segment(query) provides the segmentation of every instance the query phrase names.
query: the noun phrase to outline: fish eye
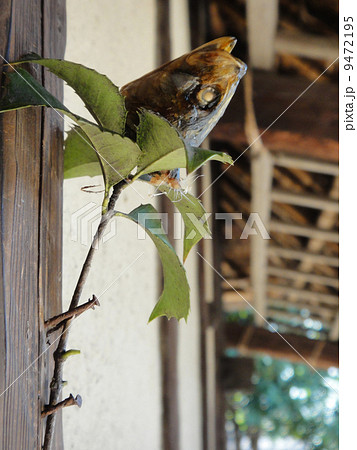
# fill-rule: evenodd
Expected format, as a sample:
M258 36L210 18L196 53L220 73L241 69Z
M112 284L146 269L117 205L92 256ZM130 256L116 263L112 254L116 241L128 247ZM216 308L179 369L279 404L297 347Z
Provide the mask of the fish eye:
M220 98L220 93L213 87L204 87L204 88L197 92L197 99L199 103L202 108L210 108L216 105L218 102Z

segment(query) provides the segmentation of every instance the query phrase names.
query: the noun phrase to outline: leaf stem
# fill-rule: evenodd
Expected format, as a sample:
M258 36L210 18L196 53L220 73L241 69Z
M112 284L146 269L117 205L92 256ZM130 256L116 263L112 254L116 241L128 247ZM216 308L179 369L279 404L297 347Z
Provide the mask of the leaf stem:
M68 311L72 311L77 307L90 270L95 252L98 244L111 218L113 217L115 204L122 190L130 184L131 180L123 180L114 185L112 194L105 212L104 211L96 233L94 237L81 271ZM65 360L62 357L66 350L70 326L73 319L73 316L63 321L63 330L56 350L53 355L55 363L53 376L50 387L50 396L49 407L53 407L59 403L63 384L62 382L63 368ZM51 450L54 435L56 415L57 409L55 409L47 417L43 450ZM104 199L103 206L107 200Z

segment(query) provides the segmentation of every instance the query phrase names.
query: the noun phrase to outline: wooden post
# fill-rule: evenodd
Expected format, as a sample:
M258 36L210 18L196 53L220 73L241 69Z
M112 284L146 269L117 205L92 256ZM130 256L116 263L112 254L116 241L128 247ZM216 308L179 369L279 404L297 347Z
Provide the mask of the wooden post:
M248 31L249 53L251 66L259 69L270 70L274 67L275 49L275 38L278 22L279 8L279 4L278 0L247 0L247 19Z
M220 375L222 380L221 382L223 386L225 391L242 390L249 391L253 391L254 387L251 379L254 371L254 358L234 357L230 357L222 356L221 359L221 373Z
M61 311L62 214L63 148L63 119L54 111L44 111L40 108L31 108L0 115L0 221L1 235L0 260L0 449L40 449L42 445L41 409L47 400L51 360L43 329L44 320L53 314ZM65 0L53 0L45 2L37 0L3 0L0 12L0 67L1 81L4 82L3 67L4 60L13 61L32 51L45 56L63 58L65 41ZM62 83L38 66L30 66L32 75L61 100L62 94ZM62 448L60 420L56 436L56 449Z
M272 159L269 150L265 147L261 138L255 116L253 100L253 82L251 74L248 73L244 81L244 92L246 116L245 117L245 131L251 148L252 158L251 168L252 172L252 209L254 213L258 213L261 220L266 228L269 228L269 224L271 212L271 192L273 176L273 168ZM266 314L266 294L267 272L268 250L268 240L258 233L252 236L251 246L251 278L253 290L255 319L255 324L263 326Z

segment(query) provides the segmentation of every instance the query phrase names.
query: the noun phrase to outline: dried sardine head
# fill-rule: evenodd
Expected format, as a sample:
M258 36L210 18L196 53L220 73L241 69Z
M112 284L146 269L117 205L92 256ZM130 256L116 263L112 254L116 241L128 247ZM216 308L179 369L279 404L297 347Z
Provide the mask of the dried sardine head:
M141 107L157 113L164 117L174 126L178 129L185 140L192 145L198 146L210 132L224 112L246 70L246 64L231 55L231 51L236 43L236 39L231 37L222 37L207 43L128 84L121 89L122 94L126 97L126 106L129 112L128 118L129 126L137 122L136 111Z

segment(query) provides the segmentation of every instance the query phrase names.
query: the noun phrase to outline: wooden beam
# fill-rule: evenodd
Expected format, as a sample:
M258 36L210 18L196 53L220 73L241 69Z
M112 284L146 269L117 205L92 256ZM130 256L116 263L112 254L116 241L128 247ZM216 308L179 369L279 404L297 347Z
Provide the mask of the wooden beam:
M339 267L339 258L325 255L302 251L286 248L274 246L270 246L268 250L269 255L274 256L278 256L287 259L307 261L310 261L311 263L318 264L326 265L334 267Z
M309 194L298 194L277 189L273 189L271 195L272 201L305 207L312 208L320 210L327 210L335 212L338 212L339 208L338 201L332 199L326 198L320 196Z
M268 284L267 288L269 291L273 291L278 293L282 295L291 295L295 296L299 299L311 301L313 303L319 302L331 305L338 305L338 296L331 294L325 294L318 292L307 290L293 288L286 286L274 284Z
M323 161L329 161L337 164L339 159L338 136L338 86L331 83L316 83L308 89L310 82L303 77L279 75L272 73L254 71L254 106L259 131L262 135L263 144L273 152L283 152L309 159L315 159ZM242 95L235 95L230 103L225 114L210 134L211 139L229 143L242 152L242 146L248 146L248 141L244 129L244 114L245 110ZM299 100L290 106L300 96Z
M222 281L221 284L223 290L230 290L231 286L236 289L246 289L250 287L251 283L249 278L232 278L226 277L227 281ZM227 283L228 280L229 286Z
M315 283L336 288L336 290L339 286L339 279L335 278L309 273L282 268L269 266L268 269L268 274L277 277L291 279L295 280L304 281L304 283Z
M247 0L247 21L248 33L249 55L250 65L253 67L266 70L270 70L274 67L275 57L275 38L278 21L278 0Z
M56 346L49 348L43 324L51 316L61 312L62 232L63 137L63 118L51 109L30 108L25 110L0 114L0 287L0 423L1 449L42 449L43 427L40 417L41 410L48 401L48 390L52 372L52 353ZM65 0L43 2L39 0L3 0L0 6L0 54L10 62L18 59L32 51L51 58L63 58L65 43ZM29 66L31 74L61 101L63 94L63 82L38 66ZM56 420L55 445L56 450L62 449L61 418L60 413ZM0 75L3 82L3 62L0 58Z
M254 301L254 296L252 291L234 290L230 289L228 285L228 290L223 291L222 296L222 300L226 303L235 303L240 302L244 303L247 308L250 305L246 302L250 302Z
M304 336L284 333L280 335L265 329L233 323L225 323L225 332L226 346L235 348L241 352L246 356L251 356L255 354L263 354L268 355L274 358L285 359L295 363L305 363L301 356L311 363L317 369L326 369L332 366L338 367L339 363L338 357L339 353L338 343L324 342L324 346L319 353L318 357L313 360L313 356L316 356L316 348L321 341L312 340ZM243 342L244 337L249 332L249 338Z
M329 230L334 229L336 223L338 219L338 213L326 210L322 210L316 220L315 225L318 229L323 230ZM304 250L314 253L318 253L322 251L325 246L325 242L319 239L310 239L306 245ZM334 177L332 184L329 190L329 197L337 201L339 196L339 176ZM304 272L310 272L314 269L312 261L308 261L304 260L298 265L297 270ZM305 281L295 281L292 286L299 289L305 289ZM334 278L336 275L334 270L326 266L327 273L330 277L332 272Z
M316 298L312 295L308 296L304 293L299 297L298 293L302 292L297 289L290 290L294 288L287 288L280 286L275 290L282 294L293 293L298 297L294 301L290 299L284 300L268 297L266 301L266 309L276 308L287 309L291 307L295 308L299 310L305 309L309 310L312 314L318 315L325 320L330 321L335 314L334 309L328 309L311 301L311 297ZM222 293L222 297L224 311L231 312L239 311L241 310L250 308L249 303L252 303L253 300L251 292L238 291L238 293L234 291L227 291ZM335 296L335 302L329 302L330 299L326 302L329 308L339 306L336 302L338 300Z
M297 31L283 30L277 33L275 41L275 50L277 53L290 54L306 58L328 61L329 63L333 61L338 57L339 53L338 38L332 37L319 36Z
M305 318L298 314L294 313L290 311L284 311L272 309L267 309L267 315L268 321L272 321L278 323L282 323L287 324L293 327L304 327L304 325L306 318ZM314 317L311 319L320 321L324 328L328 330L330 329L330 322L325 320L321 317Z
M259 131L262 136L265 146L273 153L281 153L290 154L301 159L305 158L309 159L313 158L317 160L326 161L333 163L338 163L339 157L339 147L338 142L332 139L324 137L316 137L302 132L282 131L271 128L269 129L259 126ZM241 152L243 147L248 147L249 145L245 134L239 122L239 114L237 114L236 123L225 123L222 119L210 134L211 139L227 143L235 147Z
M305 309L309 311L312 315L318 316L331 323L331 319L335 316L335 309L331 309L331 306L327 307L323 307L320 305L313 304L305 301L297 300L296 301L284 300L268 297L267 300L267 305L268 309L274 309L278 308L284 310L288 310L289 308L293 308L299 312Z
M317 161L310 159L305 159L291 155L276 153L273 157L274 164L280 166L287 168L299 169L311 172L324 174L334 176L339 176L339 167L337 163L328 162L324 161Z
M232 290L230 291L223 292L222 297L223 307L224 311L231 312L237 311L245 309L249 309L249 306L252 301L252 292L237 291L237 292ZM239 294L236 293L239 292Z
M270 231L300 236L317 239L322 241L333 242L339 243L339 234L338 232L323 230L312 227L290 224L272 220L270 223Z

